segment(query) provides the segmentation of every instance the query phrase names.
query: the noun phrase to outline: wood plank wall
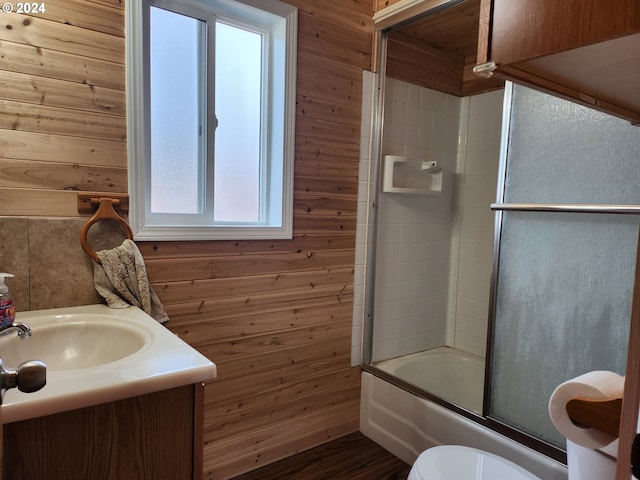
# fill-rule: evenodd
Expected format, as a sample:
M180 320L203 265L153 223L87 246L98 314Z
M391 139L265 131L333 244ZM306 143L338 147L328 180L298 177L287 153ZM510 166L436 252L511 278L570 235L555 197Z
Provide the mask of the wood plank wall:
M2 162L0 170L0 215L77 216L75 191L82 190L127 193L126 128L124 86L124 64L123 7L117 0L55 0L46 3L46 13L36 16L1 14L0 44L0 158Z
M504 81L491 78L487 79L476 76L472 70L475 65L475 55L466 56L433 48L421 41L399 32L393 32L388 36L386 72L389 77L427 88L458 96L470 96L504 87Z
M219 365L219 379L205 388L205 478L229 478L358 429L360 370L350 367L354 255L356 222L362 70L371 68L373 0L287 0L299 9L294 230L293 241L140 242L151 281L171 317L170 328ZM124 3L120 0L46 0L46 13L32 16L1 14L0 36L0 216L76 217L76 191L127 193L126 125L124 83Z
M393 32L388 35L386 72L387 76L413 84L459 96L463 96L463 83L464 57L433 48L420 41L402 33Z

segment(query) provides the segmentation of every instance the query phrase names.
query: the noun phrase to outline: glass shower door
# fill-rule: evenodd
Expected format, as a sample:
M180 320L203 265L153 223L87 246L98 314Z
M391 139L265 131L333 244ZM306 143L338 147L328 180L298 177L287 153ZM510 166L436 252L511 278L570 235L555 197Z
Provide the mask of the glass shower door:
M503 151L503 179L496 208L499 237L494 287L489 418L562 449L565 439L555 430L548 416L548 399L557 385L573 377L592 370L611 370L624 375L639 218L637 207L640 203L640 130L627 122L560 99L518 86L510 86L504 127L508 129L508 141ZM613 210L620 213L592 213Z

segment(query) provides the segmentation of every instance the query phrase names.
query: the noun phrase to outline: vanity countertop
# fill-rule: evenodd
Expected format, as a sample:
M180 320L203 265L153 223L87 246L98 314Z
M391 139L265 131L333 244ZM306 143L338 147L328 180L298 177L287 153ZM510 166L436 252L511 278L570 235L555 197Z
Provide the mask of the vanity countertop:
M32 337L20 340L15 332L0 338L0 354L7 369L16 369L19 363L28 360L41 360L47 364L47 383L41 390L33 393L24 393L15 388L6 391L2 401L3 424L86 407L214 379L217 373L216 365L139 308L133 306L122 309L114 309L102 304L16 313L16 321L28 324L33 332Z

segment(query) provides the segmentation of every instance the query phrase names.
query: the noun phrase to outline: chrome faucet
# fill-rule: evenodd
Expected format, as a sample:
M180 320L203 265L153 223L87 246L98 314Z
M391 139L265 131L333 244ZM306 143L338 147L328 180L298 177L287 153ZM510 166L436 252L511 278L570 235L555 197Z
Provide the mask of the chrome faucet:
M22 339L28 338L32 335L32 331L30 327L26 323L16 322L12 322L14 323L4 326L0 327L0 336L4 335L14 330L18 330L18 336Z

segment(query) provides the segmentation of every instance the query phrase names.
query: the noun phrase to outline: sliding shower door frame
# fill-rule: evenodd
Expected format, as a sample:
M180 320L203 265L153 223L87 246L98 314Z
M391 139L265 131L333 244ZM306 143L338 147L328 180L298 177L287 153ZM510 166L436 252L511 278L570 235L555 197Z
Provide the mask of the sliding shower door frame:
M496 193L496 203L491 206L495 212L493 252L487 327L487 340L485 360L485 376L482 417L487 427L566 465L566 452L535 437L511 426L491 416L491 394L493 378L492 374L494 362L494 340L498 290L500 249L503 227L503 209L495 207L504 205L506 186L508 151L511 124L510 120L512 110L513 82L505 81L505 87L503 109L503 122L501 134L499 166Z
M394 385L419 397L433 402L488 428L485 418L479 414L461 407L384 371L373 364L373 340L375 301L376 253L378 226L378 210L380 191L380 181L382 174L382 152L383 132L385 113L385 90L387 47L387 39L390 29L376 31L378 49L377 70L374 74L374 91L377 91L372 106L370 158L370 175L366 235L365 280L363 296L364 314L362 359L361 366L362 370L372 374ZM437 10L448 2L436 1Z
M368 201L365 246L366 250L363 300L364 312L363 335L362 367L372 364L373 352L374 311L375 305L374 297L376 268L375 261L376 256L377 216L378 204L380 192L378 187L382 169L381 159L384 119L384 107L385 83L387 48L387 31L378 31L376 42L378 46L377 70L374 74L373 88L376 93L373 97L371 128L371 138L369 155L370 167L370 175L368 187Z
M640 214L640 205L602 204L505 203L508 165L510 135L514 89L514 84L506 81L503 112L503 128L501 136L501 142L496 202L490 206L495 213L493 257L488 317L487 348L485 371L485 386L482 415L490 428L559 461L566 463L566 452L559 448L518 429L492 416L492 394L494 363L496 354L494 341L496 330L501 243L504 231L504 223L503 212L530 212L535 215L535 212L637 215Z

